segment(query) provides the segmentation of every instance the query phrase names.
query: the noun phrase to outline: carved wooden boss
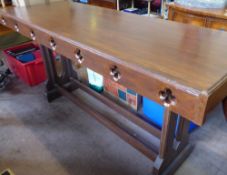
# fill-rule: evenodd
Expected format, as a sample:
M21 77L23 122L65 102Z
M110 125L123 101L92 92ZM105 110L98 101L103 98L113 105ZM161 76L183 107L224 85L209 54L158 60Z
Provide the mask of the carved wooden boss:
M130 144L154 161L153 174L172 174L192 150L188 141L188 126L189 120L201 126L204 122L206 113L227 96L227 51L226 47L227 33L156 19L149 18L76 3L73 5L66 2L58 2L53 4L22 8L7 8L0 11L1 24L10 28L30 38L40 44L44 59L48 76L47 95L49 102L63 94L94 117ZM110 78L125 86L134 90L140 94L149 98L166 107L163 126L161 130L147 123L144 118L126 109L112 101L103 94L99 94L93 91L79 81L71 65L72 59L77 65L88 67L101 74L106 78ZM105 116L71 93L76 88L80 88L123 115L129 121L119 124L109 116ZM61 77L57 76L52 51L60 53L64 72ZM134 123L155 139L147 138L143 135L138 134L136 130L129 130L124 126ZM226 110L227 102L223 105ZM178 117L178 125L175 124Z

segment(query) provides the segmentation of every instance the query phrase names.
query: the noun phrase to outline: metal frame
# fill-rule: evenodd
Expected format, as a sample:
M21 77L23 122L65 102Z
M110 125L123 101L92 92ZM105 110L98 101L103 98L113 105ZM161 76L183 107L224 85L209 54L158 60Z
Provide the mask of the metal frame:
M163 129L161 130L149 124L138 115L117 104L108 98L103 94L99 94L80 82L75 71L74 71L70 60L62 56L61 56L63 72L61 77L57 76L54 60L55 59L51 50L48 48L42 45L41 49L46 68L47 75L48 79L46 85L46 90L47 98L49 102L61 96L65 96L74 103L115 133L120 137L154 162L153 175L168 174L172 174L188 156L192 150L192 146L188 142L188 137L189 121L181 117L174 113L167 107L165 110ZM121 122L122 118L113 119L111 116L104 115L84 102L71 92L78 88L79 88L100 101L123 116L129 121L127 122ZM138 133L137 129L128 129L130 124L136 125L151 136L153 136L148 138Z

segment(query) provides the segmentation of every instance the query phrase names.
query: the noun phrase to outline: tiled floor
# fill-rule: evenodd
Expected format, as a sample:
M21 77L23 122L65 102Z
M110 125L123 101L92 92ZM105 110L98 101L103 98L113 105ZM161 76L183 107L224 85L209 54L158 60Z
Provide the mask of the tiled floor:
M13 78L11 83L6 90L0 93L0 171L6 168L10 168L14 171L16 175L42 175L40 174L62 175L149 175L153 163L101 125L80 109L64 98L58 99L52 103L48 104L43 93L44 85L32 88L28 87L18 80ZM208 115L208 120L204 126L193 132L190 138L191 142L195 144L195 148L190 156L175 174L180 175L227 175L227 126L220 104ZM89 101L95 105L94 101Z

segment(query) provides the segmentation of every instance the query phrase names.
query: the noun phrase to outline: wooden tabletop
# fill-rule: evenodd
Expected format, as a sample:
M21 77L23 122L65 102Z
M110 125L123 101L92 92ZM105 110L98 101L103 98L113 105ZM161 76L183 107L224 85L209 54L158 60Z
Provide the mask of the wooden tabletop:
M74 5L64 2L60 2L47 5L39 5L31 7L17 8L10 7L2 10L0 12L24 22L37 26L54 35L66 38L72 42L80 43L95 51L110 55L112 59L120 60L128 64L135 65L140 68L149 72L155 73L167 79L172 82L191 88L204 94L210 94L219 85L227 82L227 51L226 47L227 33L168 21L118 12L113 10L75 3Z

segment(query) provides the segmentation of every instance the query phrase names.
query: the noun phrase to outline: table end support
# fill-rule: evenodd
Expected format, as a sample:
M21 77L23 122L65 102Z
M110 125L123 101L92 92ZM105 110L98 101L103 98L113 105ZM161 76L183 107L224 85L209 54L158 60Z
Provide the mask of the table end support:
M76 89L77 88L74 83L70 81L70 77L74 77L77 78L77 75L75 71L73 70L71 61L68 59L62 56L61 57L62 70L63 70L62 76L59 77L57 74L55 63L55 57L52 50L43 45L40 46L43 60L45 65L47 77L46 86L46 92L45 94L48 101L49 102L51 102L61 96L61 94L56 87L56 85L60 85L65 87L68 91L72 91Z
M227 97L223 100L222 105L223 103L223 110L226 121L227 121Z
M173 175L174 173L181 165L189 156L191 153L194 147L195 146L191 144L187 144L187 145L173 160L168 166L165 170L160 173L157 168L153 170L153 175ZM164 160L159 158L158 156L155 163L157 164L157 163L161 164L159 165L164 164Z
M153 172L153 175L172 175L188 156L189 156L192 151L193 147L192 145L188 144L189 134L189 124L190 122L186 119L171 111L169 110L171 109L166 108L163 125L160 143L160 147L159 154L154 162Z

